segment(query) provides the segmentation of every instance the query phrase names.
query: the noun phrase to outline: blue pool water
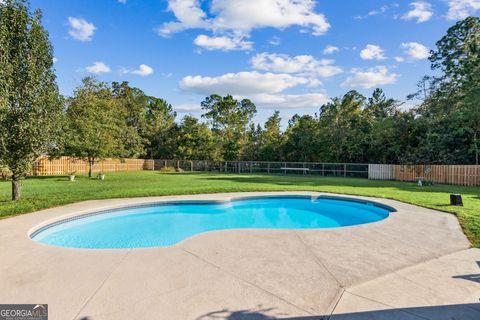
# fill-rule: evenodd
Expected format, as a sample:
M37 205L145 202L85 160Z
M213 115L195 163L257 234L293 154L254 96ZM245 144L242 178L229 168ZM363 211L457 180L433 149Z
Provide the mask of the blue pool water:
M369 223L385 219L395 209L368 202L361 202L328 198L292 197L257 197L223 203L175 203L120 209L85 217L51 226L33 234L32 239L45 244L75 248L132 248L166 246L172 245L197 234L214 230L252 228L291 229L331 228Z

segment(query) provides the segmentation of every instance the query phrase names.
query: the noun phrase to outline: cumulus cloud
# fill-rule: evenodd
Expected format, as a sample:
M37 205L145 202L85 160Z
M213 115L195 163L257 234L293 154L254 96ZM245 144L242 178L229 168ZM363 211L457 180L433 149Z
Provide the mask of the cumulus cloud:
M365 60L381 60L386 59L385 54L384 56L384 51L380 46L376 45L368 44L360 53L360 57Z
M251 63L252 67L258 70L285 73L291 73L313 77L318 77L327 78L338 74L343 71L340 67L333 65L334 60L328 59L316 59L310 55L300 55L292 57L284 54L268 53L264 52L256 55L251 59Z
M198 46L208 50L220 50L224 51L241 50L248 50L252 49L253 42L248 41L244 41L241 37L215 36L211 37L206 35L200 35L195 38L194 43Z
M168 0L168 9L176 16L176 21L167 22L157 28L158 35L167 36L186 29L201 29L213 31L215 39L228 34L230 39L234 36L241 39L248 36L252 30L268 27L282 29L292 26L298 26L314 35L324 34L331 26L323 14L315 12L315 1L311 0L239 0L235 1L229 0L212 0L208 12L203 11L199 0Z
M165 23L160 27L157 30L158 33L163 36L168 36L172 34L186 29L195 28L205 28L209 27L209 23L206 19L206 13L201 9L200 4L198 0L168 0L168 10L174 13L177 21L169 22Z
M390 73L387 67L383 66L378 66L365 70L354 68L351 70L351 74L342 84L343 87L350 87L355 88L359 87L365 89L369 89L378 86L391 84L395 83L398 77L398 74Z
M90 73L96 74L107 73L111 72L111 70L109 66L102 62L94 62L93 65L89 66L86 67L86 71Z
M414 2L410 3L411 10L402 16L402 19L407 20L416 19L416 22L419 23L425 22L429 20L433 16L433 12L431 4L427 2L423 1L416 1L418 2Z
M302 85L313 86L318 85L318 81L303 77L295 76L288 74L262 73L255 71L247 72L229 73L215 77L201 76L186 76L180 82L180 87L182 90L201 94L210 94L213 92L220 94L229 94L242 96L247 95L266 93L278 93L286 89Z
M340 49L338 47L330 45L328 45L328 47L327 45L323 51L323 54L328 55L328 54L332 54L339 51Z
M476 14L480 9L480 0L446 0L448 3L449 9L447 13L447 19L452 20L460 20L472 15Z
M142 76L147 76L153 74L154 70L153 68L145 64L141 64L137 69L133 69L123 68L120 69L120 73L125 74L130 74Z
M69 31L68 30L69 35L73 37L75 39L81 41L91 41L96 28L94 24L90 23L83 19L82 18L68 17Z
M425 46L419 43L415 42L410 42L406 43L402 43L401 46L404 50L405 53L412 59L416 60L420 60L425 59L429 57L429 49Z

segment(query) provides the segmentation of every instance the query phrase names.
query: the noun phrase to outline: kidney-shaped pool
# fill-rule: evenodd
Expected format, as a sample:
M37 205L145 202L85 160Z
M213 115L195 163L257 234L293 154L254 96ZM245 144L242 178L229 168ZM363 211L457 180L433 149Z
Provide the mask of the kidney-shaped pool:
M324 196L317 197L303 196L271 196L267 197L258 197L240 198L225 202L167 202L95 212L58 221L42 227L32 233L31 238L39 243L72 248L94 248L98 249L119 248L132 248L170 246L196 234L216 230L254 228L279 229L301 229L332 228L376 222L387 218L395 209L385 205L373 202L351 198Z

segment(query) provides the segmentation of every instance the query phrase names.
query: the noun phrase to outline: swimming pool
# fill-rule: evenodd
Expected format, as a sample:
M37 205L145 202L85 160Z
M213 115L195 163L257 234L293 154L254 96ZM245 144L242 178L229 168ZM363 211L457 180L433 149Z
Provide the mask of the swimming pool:
M332 228L376 222L387 218L395 209L378 203L350 198L323 196L318 197L302 196L264 196L262 197L239 198L226 202L167 202L95 212L55 222L38 229L31 234L31 238L39 243L72 248L91 248L102 249L156 247L173 245L194 235L214 230L256 228L279 229L303 229Z

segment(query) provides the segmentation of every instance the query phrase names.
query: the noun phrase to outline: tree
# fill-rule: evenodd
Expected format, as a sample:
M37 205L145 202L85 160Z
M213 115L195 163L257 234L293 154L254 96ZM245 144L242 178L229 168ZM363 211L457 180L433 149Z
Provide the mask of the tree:
M176 114L170 104L166 100L150 96L147 96L147 103L145 109L145 125L142 130L141 135L147 139L148 141L146 145L147 154L152 158L166 156L173 153L176 148L175 141L175 137L177 126L175 122Z
M455 134L462 136L468 134L470 138L467 142L467 154L473 154L475 164L479 164L480 156L480 115L479 107L480 83L480 17L468 17L448 29L447 34L436 43L437 49L431 51L430 61L433 69L441 70L443 74L437 79L439 86L432 96L429 104L423 107L430 109L440 106L447 110L452 117L451 122L455 124Z
M112 83L112 89L113 97L119 110L125 121L126 129L123 133L123 137L125 148L127 152L126 156L131 157L148 156L152 157L154 151L151 142L154 142L157 134L161 135L164 130L168 130L173 127L176 114L173 110L172 106L162 99L146 95L142 90L131 86L125 81L121 83L115 82Z
M215 160L218 158L218 154L213 134L207 125L199 122L197 118L187 115L183 119L178 131L178 147L177 154L180 159L191 160L202 160L207 159Z
M120 157L125 156L126 152L122 134L126 127L124 118L118 111L111 96L111 90L106 84L91 77L87 77L82 80L82 84L75 89L74 96L68 100L68 106L66 112L68 129L65 150L66 154L88 161L89 165L89 177L92 177L94 163L102 158L113 157Z
M363 111L366 98L355 90L346 93L342 98L335 98L330 102L324 105L320 108L319 123L321 130L319 136L319 149L322 161L333 162L362 162L366 161L366 152L368 149L368 142L369 126Z
M205 112L202 116L208 120L212 126L212 129L222 147L223 160L238 160L241 158L242 150L245 146L248 140L247 135L247 128L256 112L256 106L250 100L246 99L238 101L230 95L224 97L214 94L205 99L201 104L202 108Z
M318 157L318 136L319 128L317 119L309 115L300 116L295 114L289 122L289 125L285 133L286 139L284 150L287 160L292 161L315 161Z
M273 115L269 117L265 123L264 128L260 135L260 141L259 145L260 151L260 159L266 161L277 161L283 159L282 149L284 143L280 125L281 123L280 111L275 111Z
M53 66L53 54L47 31L43 28L41 11L37 10L32 14L29 9L27 0L4 0L0 7L0 162L7 166L12 174L12 200L20 199L20 187L21 181L29 171L34 161L40 156L56 145L55 141L60 125L62 110L62 103L58 91Z
M364 144L367 150L364 161L379 163L397 163L401 147L399 148L401 141L398 140L399 135L401 135L399 123L402 119L399 115L398 107L400 103L396 100L387 98L382 90L377 88L368 100L362 113L364 121L366 124L365 138L367 139Z

